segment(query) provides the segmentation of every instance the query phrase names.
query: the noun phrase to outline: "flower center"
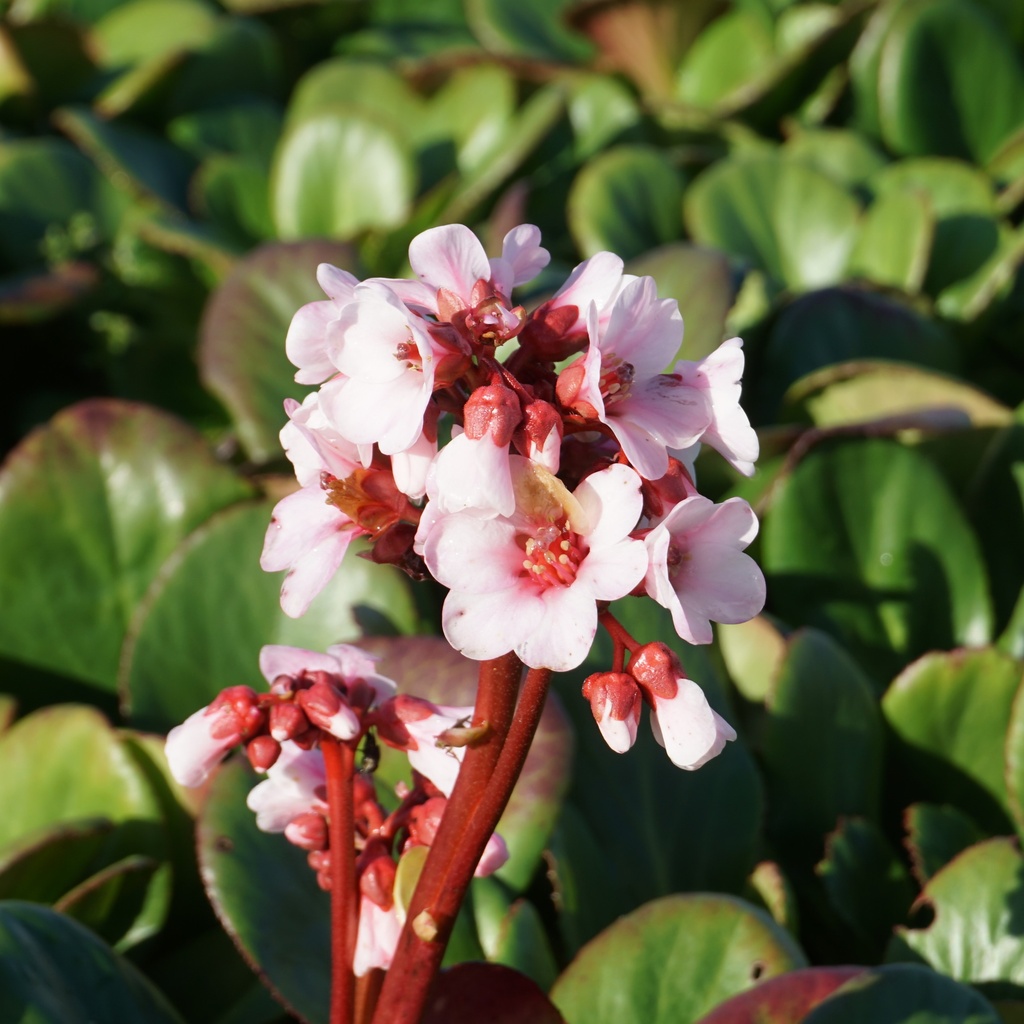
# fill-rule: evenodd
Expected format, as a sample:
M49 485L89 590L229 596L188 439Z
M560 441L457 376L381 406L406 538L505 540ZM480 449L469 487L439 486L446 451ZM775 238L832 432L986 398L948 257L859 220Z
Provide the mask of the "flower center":
M396 346L394 354L397 360L405 363L406 369L415 370L422 372L423 368L421 355L417 346L410 336L410 341L406 342L401 342Z
M575 580L579 565L585 557L588 549L582 537L571 528L564 516L559 522L540 525L531 534L521 533L517 535L517 542L524 552L521 577L532 579L542 590L554 586L570 586Z
M635 368L631 363L625 362L617 357L612 357L608 362L603 362L599 384L602 397L606 406L621 400L628 396L631 384L635 376Z

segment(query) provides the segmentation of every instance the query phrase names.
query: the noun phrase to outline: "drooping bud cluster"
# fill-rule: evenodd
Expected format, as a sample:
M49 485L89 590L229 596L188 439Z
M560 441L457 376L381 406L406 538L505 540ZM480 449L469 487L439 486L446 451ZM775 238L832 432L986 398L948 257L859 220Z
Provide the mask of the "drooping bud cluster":
M319 746L327 736L365 751L380 740L406 753L413 768L413 787L400 787L398 807L389 813L378 799L369 756L363 756L366 769L352 776L357 879L361 896L354 969L357 974L389 966L403 921L393 894L396 860L413 846L430 846L458 773L463 750L449 741L472 718L473 708L440 706L420 698L397 694L394 682L374 672L374 659L354 646L336 644L324 654L283 646L263 647L259 665L270 686L263 694L241 685L229 688L169 733L165 749L172 774L182 785L199 786L232 747L242 745L253 767L268 777L250 791L247 802L263 832L279 832L304 851L322 889L333 885L325 762ZM509 856L501 837L493 834L476 871L482 875L496 870Z
M448 642L470 659L492 659L513 650L528 667L568 670L584 662L607 603L631 594L648 595L671 612L676 631L689 644L711 641L711 622L743 622L762 609L764 578L745 550L757 532L756 518L740 498L716 505L697 491L691 462L700 443L716 448L740 473L752 473L759 443L739 403L743 343L734 337L699 362L680 359L684 324L675 300L658 298L654 279L625 274L622 260L601 252L577 266L556 293L530 313L512 298L513 289L531 280L549 261L536 227L521 224L505 236L501 255L490 259L468 227L449 225L424 231L409 244L413 278L363 280L324 264L317 275L327 298L303 307L295 315L285 343L299 382L320 385L301 405L289 401L282 439L301 488L277 504L261 560L267 570L287 569L281 604L289 615L301 614L335 571L353 537L365 537L373 560L397 565L416 577L428 573L448 589L441 620ZM617 667L592 687L595 712L607 706L606 721L621 723L612 746L632 743L639 706Z

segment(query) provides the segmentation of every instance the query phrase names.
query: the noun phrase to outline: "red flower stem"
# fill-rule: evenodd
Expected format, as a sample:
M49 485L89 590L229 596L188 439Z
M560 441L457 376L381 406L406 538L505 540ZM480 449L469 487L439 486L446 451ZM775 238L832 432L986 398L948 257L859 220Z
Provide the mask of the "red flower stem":
M354 977L352 969L355 945L358 896L356 887L355 864L353 788L354 749L324 733L320 745L324 760L329 818L329 844L331 891L331 981L330 1024L352 1024L354 1009Z
M487 722L490 728L485 739L468 749L411 902L393 962L387 974L373 1020L377 1024L415 1024L420 1020L441 962L456 915L484 847L513 788L519 770L508 782L496 813L485 821L479 819L479 809L484 802L492 803L491 790L506 743L506 738L518 717L516 702L522 665L513 653L481 664L477 699L472 725Z
M607 609L599 614L599 620L611 637L613 642L613 671L620 672L624 671L624 653L627 648L631 652L635 652L641 645L619 622L611 612Z

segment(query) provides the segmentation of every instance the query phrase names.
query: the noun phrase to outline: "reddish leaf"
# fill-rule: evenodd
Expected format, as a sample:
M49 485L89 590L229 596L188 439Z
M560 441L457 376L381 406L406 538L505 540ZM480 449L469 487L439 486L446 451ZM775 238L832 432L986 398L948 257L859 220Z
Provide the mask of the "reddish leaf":
M457 965L445 971L439 976L421 1024L449 1024L453 1021L485 1021L489 1024L565 1024L563 1017L539 987L531 980L513 969L497 964L471 962Z

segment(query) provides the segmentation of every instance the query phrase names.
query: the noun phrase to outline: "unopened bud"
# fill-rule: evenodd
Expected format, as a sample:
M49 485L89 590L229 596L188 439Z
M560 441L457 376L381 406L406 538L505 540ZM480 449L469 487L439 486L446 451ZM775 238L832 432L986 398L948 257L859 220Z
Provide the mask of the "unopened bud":
M487 435L498 448L505 448L510 444L513 434L521 419L521 411L519 401L512 389L500 384L492 384L475 389L466 402L464 408L464 426L466 434L471 440L478 440Z
M583 695L590 703L593 715L603 737L611 749L621 754L630 749L635 741L642 705L641 692L634 677L626 673L603 672L593 674L585 680L582 690Z
M327 823L323 815L313 812L307 812L297 816L285 827L284 834L286 839L293 844L308 851L324 851L328 845L328 830Z
M249 687L241 685L227 688L220 693L209 706L209 712L217 712L218 721L213 728L213 736L234 734L244 741L249 739L261 731L265 722L265 712L259 707L257 694Z
M561 415L555 407L548 402L538 399L526 405L523 411L523 420L515 434L514 439L517 448L524 456L540 463L552 473L557 473L560 466L560 452L563 435L563 424Z
M381 851L380 855L374 857L362 871L359 880L359 888L361 893L383 910L389 910L393 904L393 893L396 874L396 865L389 855Z
M433 842L447 804L447 798L440 796L431 798L411 810L408 825L410 846L430 846Z
M298 689L296 680L292 677L285 674L282 674L275 677L270 686L270 691L274 696L286 697L292 695Z
M632 656L628 665L628 670L638 684L648 692L650 696L665 699L672 699L678 691L678 680L685 677L685 673L677 656L665 643L653 642L641 646Z
M270 709L268 722L270 735L276 740L280 742L291 740L305 732L309 727L309 720L299 705L293 702L275 704Z
M264 734L255 737L246 745L246 754L252 766L256 771L265 772L276 762L281 752L280 742L268 735Z
M359 720L343 698L326 673L317 673L326 678L318 678L309 689L301 692L298 698L300 705L311 723L335 737L342 740L351 740L359 734L360 728Z

